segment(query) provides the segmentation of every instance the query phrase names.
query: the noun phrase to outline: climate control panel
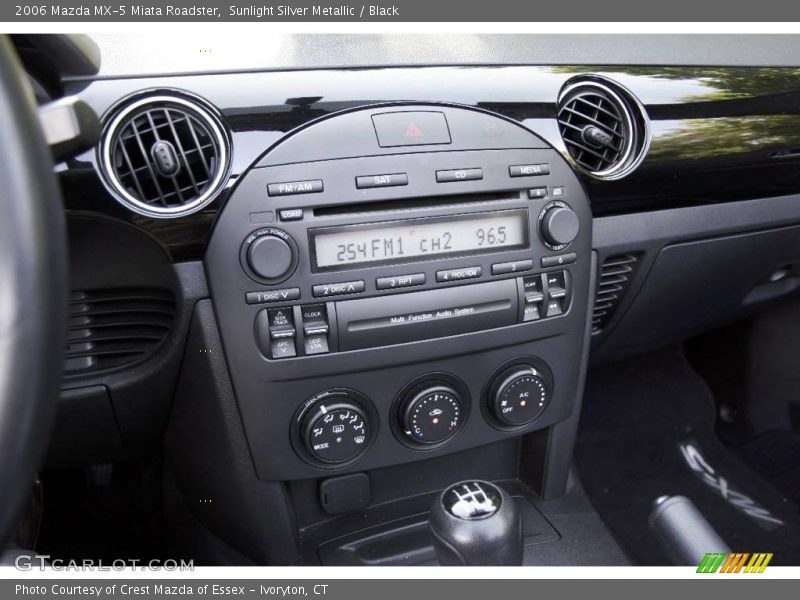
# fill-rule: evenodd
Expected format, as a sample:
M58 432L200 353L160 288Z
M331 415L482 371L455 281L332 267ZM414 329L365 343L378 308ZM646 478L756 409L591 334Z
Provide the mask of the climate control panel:
M319 467L331 469L354 463L365 453L373 440L373 432L379 429L381 416L370 399L354 390L333 389L316 394L305 403L293 420L293 436L296 450L305 461ZM402 389L389 413L389 428L399 443L413 450L424 452L434 450L448 444L464 430L471 416L472 395L464 382L452 373L429 373L417 378ZM501 366L486 382L487 393L476 399L482 407L473 413L493 427L508 431L529 426L543 415L552 397L552 373L545 362L535 357L524 357Z

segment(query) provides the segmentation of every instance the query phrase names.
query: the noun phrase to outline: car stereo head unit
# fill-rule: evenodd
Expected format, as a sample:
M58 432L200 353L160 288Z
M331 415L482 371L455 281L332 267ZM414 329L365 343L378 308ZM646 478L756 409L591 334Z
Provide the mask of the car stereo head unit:
M521 125L477 110L441 106L387 106L341 113L297 131L269 151L238 181L216 224L206 255L210 287L237 396L260 476L278 479L308 478L330 469L349 470L419 459L421 453L454 451L557 422L569 415L585 331L590 262L591 212L580 184L562 155ZM343 423L335 428L321 417L333 405ZM351 418L365 430L348 429Z

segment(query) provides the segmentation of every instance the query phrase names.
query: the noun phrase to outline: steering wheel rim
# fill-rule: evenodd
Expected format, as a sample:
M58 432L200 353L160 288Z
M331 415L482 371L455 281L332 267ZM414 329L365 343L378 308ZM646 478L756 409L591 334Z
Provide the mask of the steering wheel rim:
M51 156L38 121L37 109L23 69L8 37L0 37L0 155L3 159L0 163L0 461L0 545L7 542L46 452L55 411L63 364L67 307L67 259L64 210Z

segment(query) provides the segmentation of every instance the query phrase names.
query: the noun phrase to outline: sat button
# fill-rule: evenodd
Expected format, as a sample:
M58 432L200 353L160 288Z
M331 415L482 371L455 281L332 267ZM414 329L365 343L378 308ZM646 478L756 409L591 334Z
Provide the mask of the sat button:
M359 189L365 189L386 187L403 186L408 185L408 175L405 173L396 173L394 174L389 174L365 176L360 176L356 177L356 187Z

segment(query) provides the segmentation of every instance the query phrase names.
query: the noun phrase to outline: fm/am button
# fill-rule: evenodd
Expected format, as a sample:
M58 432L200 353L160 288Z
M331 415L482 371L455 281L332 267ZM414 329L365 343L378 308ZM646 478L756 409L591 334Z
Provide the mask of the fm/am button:
M323 180L308 180L306 181L300 181L276 183L268 184L267 189L269 196L282 196L313 193L321 193L324 189Z

